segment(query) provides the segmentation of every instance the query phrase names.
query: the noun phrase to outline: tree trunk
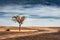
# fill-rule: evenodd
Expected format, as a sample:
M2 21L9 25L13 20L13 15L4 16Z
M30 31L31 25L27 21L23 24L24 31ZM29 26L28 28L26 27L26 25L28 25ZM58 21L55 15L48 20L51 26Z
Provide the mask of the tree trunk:
M19 32L21 29L21 24L19 24Z

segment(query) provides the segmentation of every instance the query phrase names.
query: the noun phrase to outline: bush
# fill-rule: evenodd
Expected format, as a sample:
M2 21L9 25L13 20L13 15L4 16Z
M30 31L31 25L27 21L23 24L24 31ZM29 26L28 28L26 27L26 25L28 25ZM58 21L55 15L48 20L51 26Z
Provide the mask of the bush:
M10 31L10 29L6 29L6 31Z

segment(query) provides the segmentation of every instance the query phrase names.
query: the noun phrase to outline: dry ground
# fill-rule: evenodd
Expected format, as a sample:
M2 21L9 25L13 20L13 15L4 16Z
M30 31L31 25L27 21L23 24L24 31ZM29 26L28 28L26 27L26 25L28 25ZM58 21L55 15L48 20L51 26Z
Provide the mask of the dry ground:
M11 27L4 26L0 26L0 40L60 40L60 27L22 27L20 32L19 33L18 27L14 27L10 26ZM10 31L6 31L6 29L10 29Z

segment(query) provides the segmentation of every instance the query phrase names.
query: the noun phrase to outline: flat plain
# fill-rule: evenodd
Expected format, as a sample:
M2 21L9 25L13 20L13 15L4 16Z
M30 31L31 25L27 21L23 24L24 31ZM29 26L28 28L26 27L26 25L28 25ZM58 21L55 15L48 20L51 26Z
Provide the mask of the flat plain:
M20 32L18 29L20 29L16 26L0 26L0 40L60 40L60 27L35 27L31 26L25 27L21 27L21 28ZM11 31L6 31L8 29Z

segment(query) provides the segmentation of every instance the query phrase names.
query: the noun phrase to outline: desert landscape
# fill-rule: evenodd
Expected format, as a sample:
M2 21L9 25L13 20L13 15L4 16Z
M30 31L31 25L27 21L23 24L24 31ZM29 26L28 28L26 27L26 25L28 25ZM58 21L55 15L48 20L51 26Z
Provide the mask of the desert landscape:
M18 27L14 26L0 26L0 40L60 40L60 27L32 27L34 26L28 27L21 27L21 30L19 32ZM6 30L9 29L9 31Z
M0 0L0 40L60 40L60 0Z

